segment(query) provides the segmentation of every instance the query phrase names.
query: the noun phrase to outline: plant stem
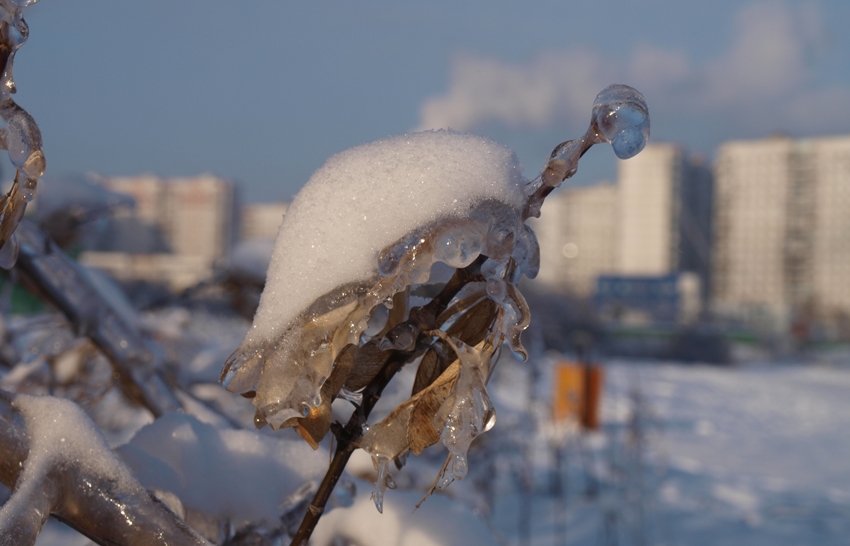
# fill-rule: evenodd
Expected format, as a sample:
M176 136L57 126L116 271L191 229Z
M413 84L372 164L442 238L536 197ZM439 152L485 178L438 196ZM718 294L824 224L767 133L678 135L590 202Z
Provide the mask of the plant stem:
M343 428L338 422L331 426L338 443L334 456L326 473L307 510L299 528L291 542L291 546L306 546L312 533L324 511L326 505L352 454L359 446L359 441L363 434L363 426L380 398L384 389L403 366L421 353L420 343L411 351L394 351L391 357L364 390L362 403L356 408L348 422ZM480 266L488 258L482 255L467 268L457 270L454 275L438 295L425 306L412 309L407 324L413 325L419 333L420 340L426 336L425 332L436 328L436 318L444 311L455 296L468 282L480 280Z

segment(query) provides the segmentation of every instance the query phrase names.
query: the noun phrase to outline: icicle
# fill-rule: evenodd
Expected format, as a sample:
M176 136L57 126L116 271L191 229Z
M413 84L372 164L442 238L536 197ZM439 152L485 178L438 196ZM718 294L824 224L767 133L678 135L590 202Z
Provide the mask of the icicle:
M480 349L471 347L458 340L449 340L461 362L461 369L453 391L437 412L433 421L435 428L440 431L441 441L453 455L451 473L454 479L463 479L468 471L468 465L466 457L471 442L480 434L489 430L494 426L496 417L494 408L484 385L486 377L486 367L489 363L489 355L484 355Z
M505 286L509 292L503 304L503 311L505 315L503 328L507 335L507 339L512 352L518 357L524 361L528 360L528 353L521 343L521 334L527 328L530 323L530 311L527 303L524 297L518 289L512 283Z
M390 459L383 457L373 457L373 463L377 470L377 477L374 490L372 494L372 498L379 513L383 513L383 501L385 489L396 489L396 484L389 471Z

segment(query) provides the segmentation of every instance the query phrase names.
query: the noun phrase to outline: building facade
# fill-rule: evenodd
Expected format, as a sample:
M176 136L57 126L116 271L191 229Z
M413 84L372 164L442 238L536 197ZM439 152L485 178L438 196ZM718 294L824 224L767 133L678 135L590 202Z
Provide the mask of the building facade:
M104 270L117 278L127 280L145 280L167 284L176 289L181 289L196 283L210 274L215 264L228 259L235 239L236 221L235 189L233 182L207 174L184 178L161 178L146 174L134 177L102 178L101 182L107 189L129 195L135 200L135 207L119 213L104 240L104 245L81 255L80 259L84 264Z
M533 226L541 248L541 264L538 280L550 289L583 297L591 296L598 276L616 272L618 256L618 189L614 184L604 183L593 186L578 188L564 188L550 195L544 203L541 218L534 221Z
M761 322L774 331L786 331L795 322L815 320L827 324L850 316L850 287L847 282L850 266L850 136L795 140L787 137L724 143L718 152L713 285L713 309L722 316L738 318L748 322Z
M688 155L676 144L652 143L633 159L618 162L618 183L559 190L546 199L540 219L533 225L541 247L540 281L549 288L583 297L592 296L600 276L647 278L664 277L674 273L689 272L689 286L695 281L701 288L703 301L707 295L703 287L709 286L712 191L712 173L704 160Z

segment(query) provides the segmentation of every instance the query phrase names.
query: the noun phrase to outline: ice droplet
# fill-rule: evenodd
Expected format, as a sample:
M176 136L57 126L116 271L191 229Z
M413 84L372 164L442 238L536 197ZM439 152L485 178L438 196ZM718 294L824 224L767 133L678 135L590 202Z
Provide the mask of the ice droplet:
M650 136L650 123L648 110L644 97L635 89L625 85L614 84L606 88L598 94L594 102L593 111L593 118L601 134L606 141L612 144L615 154L621 159L628 159L634 156L644 148Z
M437 489L442 491L446 489L450 485L453 480L451 473L447 471L442 474L437 484Z
M506 282L502 279L490 278L486 284L486 290L489 298L497 303L504 301L507 292Z
M407 351L413 349L416 343L417 333L413 325L405 322L394 327L388 332L383 340L379 343L379 348L384 351L394 349L394 350Z
M466 455L457 453L453 455L452 464L452 473L453 477L457 480L461 480L465 477L468 472L468 463Z
M29 177L21 188L21 195L22 199L26 202L31 202L35 195L36 190L37 180Z
M434 259L445 263L456 268L468 267L477 257L481 250L482 241L480 235L471 230L458 227L455 229L448 229L438 238L434 254Z

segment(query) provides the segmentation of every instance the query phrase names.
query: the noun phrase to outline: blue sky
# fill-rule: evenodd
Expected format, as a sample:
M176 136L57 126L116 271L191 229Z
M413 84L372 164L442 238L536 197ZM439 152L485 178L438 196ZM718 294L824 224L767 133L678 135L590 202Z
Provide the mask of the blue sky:
M329 155L354 145L419 128L445 126L489 136L514 148L531 176L556 144L583 132L595 93L609 83L626 83L641 89L650 105L653 140L678 141L709 156L722 140L761 137L780 130L795 136L850 133L850 1L717 1L696 3L668 0L568 2L556 1L306 2L215 0L88 0L81 2L42 0L26 12L31 38L18 54L15 69L19 103L35 117L43 133L49 176L92 171L111 176L148 172L170 176L211 172L241 181L244 202L289 199ZM582 164L575 182L585 183L615 175L614 153L594 148Z

